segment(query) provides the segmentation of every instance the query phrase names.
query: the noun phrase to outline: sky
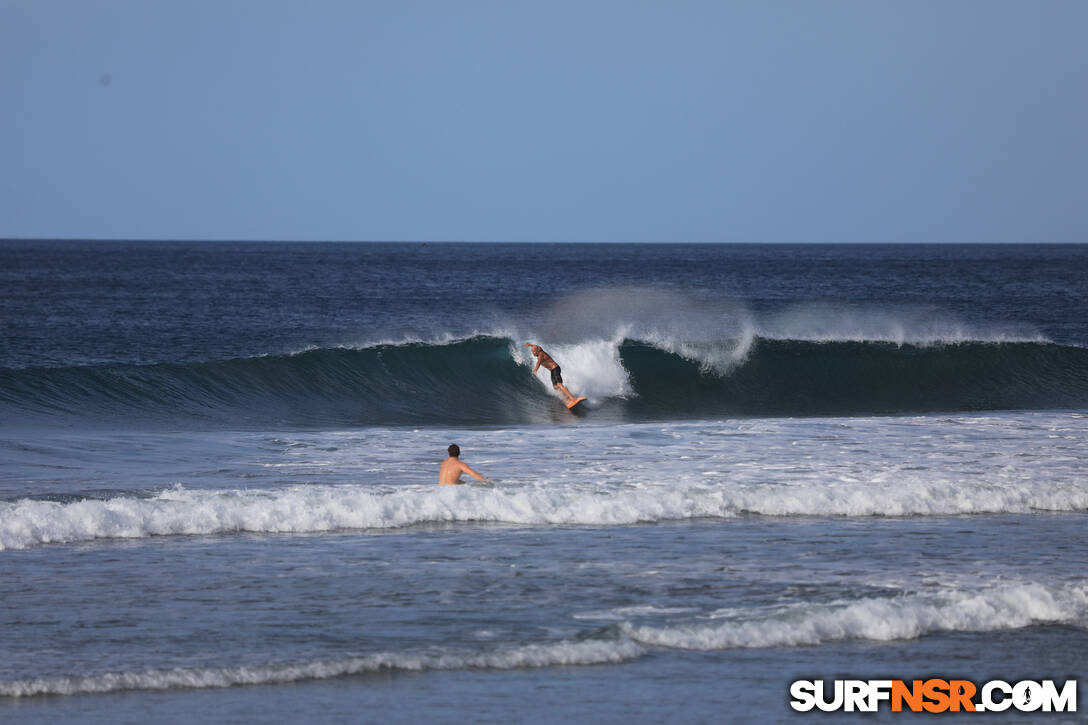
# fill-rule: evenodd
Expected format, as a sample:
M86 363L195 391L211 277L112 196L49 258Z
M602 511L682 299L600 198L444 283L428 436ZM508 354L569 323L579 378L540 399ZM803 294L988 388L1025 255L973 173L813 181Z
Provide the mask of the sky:
M535 0L0 0L0 238L670 242L1088 242L1088 3L1083 0L815 0L689 1Z

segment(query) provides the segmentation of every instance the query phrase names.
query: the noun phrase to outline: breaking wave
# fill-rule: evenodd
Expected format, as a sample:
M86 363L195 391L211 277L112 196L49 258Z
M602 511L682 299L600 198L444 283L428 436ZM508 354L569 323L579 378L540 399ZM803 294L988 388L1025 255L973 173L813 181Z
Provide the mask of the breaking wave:
M887 598L874 597L821 604L792 604L753 610L737 610L721 612L704 622L658 627L621 624L621 631L634 640L649 646L704 650L815 645L827 642L858 639L882 641L914 639L931 633L956 631L979 632L1015 629L1041 623L1088 624L1088 583L1050 587L1035 582L1002 586L980 591L955 590L931 593L916 593Z
M603 664L613 664L636 658L645 653L645 648L633 642L582 641L523 646L483 653L420 654L412 653L381 653L324 661L216 668L179 668L0 682L0 696L18 697L112 692L122 690L154 690L220 688L242 685L277 684L371 674L376 672L469 669L504 669Z
M948 590L829 602L803 603L725 610L694 616L687 614L682 621L656 626L641 626L628 620L584 633L580 639L506 647L487 651L435 652L381 652L337 659L229 667L170 668L0 681L0 696L13 698L138 690L171 690L285 683L365 675L385 671L417 671L471 669L508 669L615 664L635 660L658 648L709 650L803 646L847 640L909 640L940 632L987 632L1016 629L1036 625L1063 625L1083 627L1088 623L1088 583L1050 584L1024 581L980 590Z
M356 529L378 530L437 524L492 523L533 526L556 525L608 526L667 521L734 517L747 514L774 516L886 516L955 515L1041 511L1070 512L1088 510L1088 481L1069 481L1036 485L1025 482L1000 484L901 480L896 482L853 485L821 483L736 485L727 481L702 485L678 484L640 488L610 486L587 490L553 486L443 487L426 486L302 485L263 490L188 490L178 486L149 497L119 496L111 498L56 501L25 498L0 504L0 550L29 548L45 544L178 535L212 535L236 533L309 533Z
M542 371L534 379L529 353L511 338L480 336L455 342L386 344L358 349L314 349L302 353L185 364L115 365L0 370L0 426L55 422L181 428L204 426L228 428L387 425L508 425L551 421L561 408ZM549 346L573 392L588 396L591 413L601 421L637 421L731 416L816 415L1078 408L1088 406L1088 349L1035 341L908 344L880 341L819 341L760 338L693 343L628 339L587 341Z

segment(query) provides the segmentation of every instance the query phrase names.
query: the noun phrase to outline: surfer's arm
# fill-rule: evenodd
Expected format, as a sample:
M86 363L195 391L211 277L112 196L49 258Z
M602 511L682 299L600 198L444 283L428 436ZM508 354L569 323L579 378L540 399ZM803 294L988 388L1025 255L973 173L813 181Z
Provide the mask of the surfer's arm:
M534 352L534 357L536 357L536 364L531 373L535 375L537 371L547 356L546 354L541 354L537 354L537 350L541 353L544 352L538 348ZM532 343L526 341L525 346L530 347L534 347Z
M466 464L462 463L461 468L462 472L469 474L477 480L484 481L489 480Z

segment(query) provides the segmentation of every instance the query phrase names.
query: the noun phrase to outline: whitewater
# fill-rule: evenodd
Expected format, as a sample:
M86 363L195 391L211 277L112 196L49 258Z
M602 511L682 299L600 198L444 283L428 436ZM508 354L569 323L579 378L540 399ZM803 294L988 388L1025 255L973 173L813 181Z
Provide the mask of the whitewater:
M1085 246L352 245L10 242L0 244L2 339L0 360L0 720L17 722L298 721L557 722L794 722L787 695L793 679L960 677L973 680L1088 679L1083 652L1088 643L1088 338ZM588 399L580 415L567 410L522 343L540 343L561 365L567 386ZM438 468L451 442L489 482L439 488ZM1014 713L990 713L990 722L1020 722Z
M494 483L436 491L437 460L406 467L423 450L440 451L452 431L369 430L266 436L239 434L221 436L216 444L228 450L212 461L196 442L186 446L196 455L182 462L174 439L101 436L94 442L97 450L122 452L138 444L145 458L173 456L174 481L145 479L139 495L118 492L89 494L58 480L49 495L0 501L0 550L99 539L239 533L314 533L355 529L378 530L456 523L612 526L745 515L866 517L1088 511L1088 463L1081 454L1088 435L1088 415L1074 412L943 417L845 418L606 426L566 426L554 431L473 430L455 434ZM39 439L53 457L66 447L87 445L85 439ZM22 466L48 466L41 451L22 449ZM562 455L543 457L532 445L542 439ZM100 467L97 474L120 479L125 472Z

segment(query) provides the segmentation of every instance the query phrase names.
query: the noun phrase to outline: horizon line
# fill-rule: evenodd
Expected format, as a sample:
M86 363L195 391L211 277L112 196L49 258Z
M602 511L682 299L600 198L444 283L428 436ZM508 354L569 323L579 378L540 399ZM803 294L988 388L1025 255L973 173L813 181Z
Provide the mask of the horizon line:
M549 244L564 245L785 245L837 245L841 246L888 245L928 245L932 246L953 245L1077 245L1088 244L1088 241L890 241L691 241L625 241L611 240L599 241L508 240L399 240L361 239L326 239L184 238L95 237L0 237L0 244L14 242L163 243L254 244L410 244L418 245L443 244L523 244L542 245Z

